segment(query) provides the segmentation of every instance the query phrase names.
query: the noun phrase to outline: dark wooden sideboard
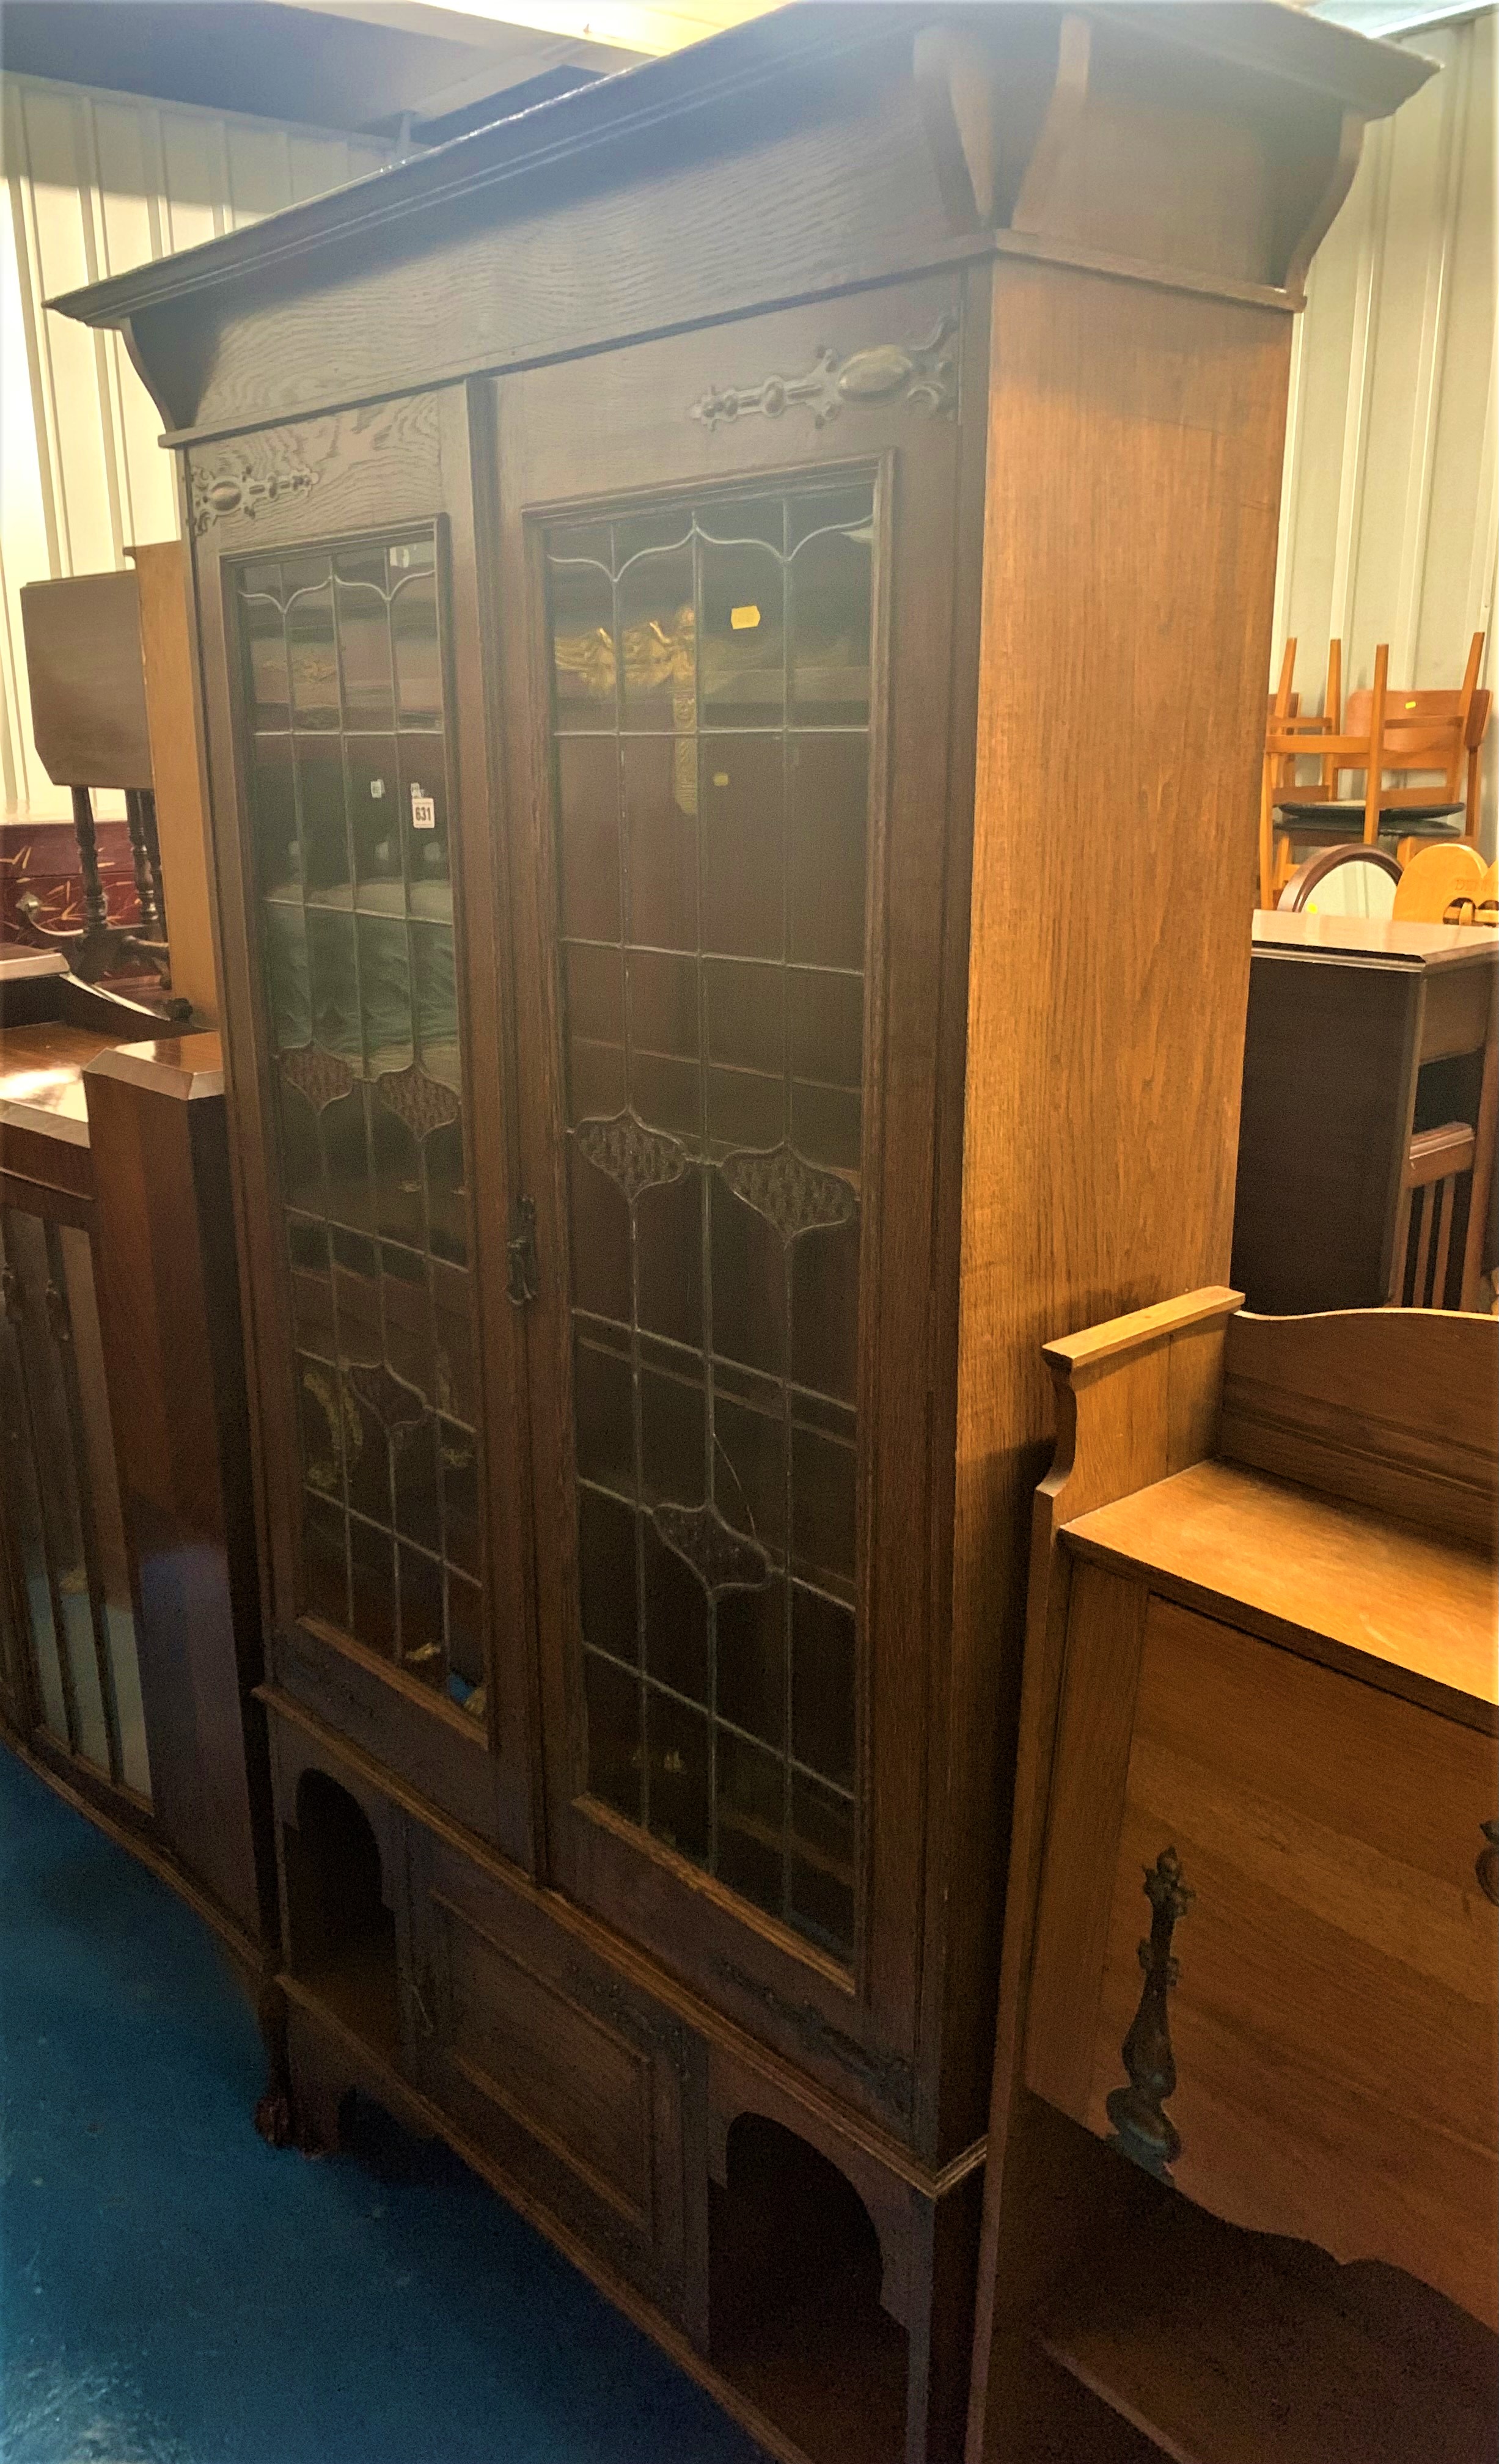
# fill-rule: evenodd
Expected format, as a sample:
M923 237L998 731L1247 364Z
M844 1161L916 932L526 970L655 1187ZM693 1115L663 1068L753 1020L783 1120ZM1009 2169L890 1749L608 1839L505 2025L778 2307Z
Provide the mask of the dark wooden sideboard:
M1496 1013L1499 1008L1499 936L1486 928L1301 913L1258 913L1254 918L1231 1273L1255 1310L1287 1314L1400 1302L1472 1309L1480 1305L1482 1278L1494 1265Z
M1353 177L1360 131L1423 80L1427 65L1279 7L944 11L797 8L571 95L355 187L60 303L88 323L124 328L171 434L191 535L265 1569L290 2092L268 2119L303 2144L328 2144L351 2084L450 2140L792 2464L929 2464L961 2445L1023 1617L1027 1501L1050 1435L1045 1335L1226 1270L1279 476L1292 322L1310 256ZM1185 673L1213 727L1182 724Z
M170 1881L214 1925L257 1999L274 1969L276 1905L264 1716L252 1698L263 1667L220 1047L216 1035L161 1039L152 1014L75 981L55 954L0 952L0 1738Z

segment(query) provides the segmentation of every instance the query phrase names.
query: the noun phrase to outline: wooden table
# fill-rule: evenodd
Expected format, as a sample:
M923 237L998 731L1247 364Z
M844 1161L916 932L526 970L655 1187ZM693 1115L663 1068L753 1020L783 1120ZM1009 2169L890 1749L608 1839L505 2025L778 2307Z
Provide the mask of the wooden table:
M1495 996L1499 937L1487 928L1269 912L1255 916L1239 1144L1232 1277L1254 1309L1285 1313L1375 1306L1411 1296L1407 1254L1412 1141L1453 1124L1474 1133L1471 1168L1454 1180L1444 1269L1435 1281L1444 1305L1476 1308L1483 1270L1491 1263L1495 1085Z

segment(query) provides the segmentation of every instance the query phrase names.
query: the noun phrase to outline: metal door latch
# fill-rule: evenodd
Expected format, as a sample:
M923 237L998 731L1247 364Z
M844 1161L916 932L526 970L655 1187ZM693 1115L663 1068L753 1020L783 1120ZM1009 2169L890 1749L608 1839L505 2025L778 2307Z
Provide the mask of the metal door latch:
M539 1292L539 1273L535 1236L536 1211L534 1200L522 1196L517 1202L514 1219L518 1227L507 1243L508 1263L507 1292L511 1305L520 1308L535 1300Z

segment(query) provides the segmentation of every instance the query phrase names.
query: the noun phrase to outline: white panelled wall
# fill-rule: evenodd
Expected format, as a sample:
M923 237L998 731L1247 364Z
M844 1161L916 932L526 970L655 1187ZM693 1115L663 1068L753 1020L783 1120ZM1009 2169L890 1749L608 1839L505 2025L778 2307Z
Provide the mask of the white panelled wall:
M1494 686L1493 605L1499 547L1495 317L1495 16L1491 6L1461 22L1426 27L1405 38L1410 48L1441 62L1441 73L1394 117L1370 128L1353 190L1313 263L1293 358L1278 570L1273 673L1288 634L1298 639L1296 680L1304 710L1321 709L1329 639L1342 639L1344 690L1370 684L1376 645L1389 643L1391 686L1457 686L1474 630L1488 634L1482 682ZM1496 719L1485 750L1485 841L1493 854Z
M1484 681L1493 683L1492 610L1499 525L1495 356L1494 143L1495 20L1492 10L1407 38L1444 69L1394 120L1372 128L1355 187L1314 263L1293 363L1276 608L1275 669L1288 632L1299 638L1297 679L1305 708L1319 708L1329 638L1343 638L1345 686L1369 682L1376 642L1390 641L1392 684L1455 684L1474 628L1489 632ZM386 157L368 143L40 80L4 78L4 164L10 210L0 250L0 778L6 815L66 816L70 800L47 781L33 749L16 591L30 579L123 564L125 544L171 535L178 519L168 459L156 446L160 421L115 335L99 336L43 312L42 298L241 225L378 166ZM1487 828L1492 850L1495 734L1490 731Z
M388 156L372 143L44 80L6 77L3 81L3 159L8 209L0 248L0 772L5 816L70 817L71 798L48 780L33 748L17 592L27 581L123 566L127 545L174 536L178 523L171 460L157 445L162 422L115 333L98 335L43 310L43 299L212 237L378 168ZM106 815L119 800L95 800Z

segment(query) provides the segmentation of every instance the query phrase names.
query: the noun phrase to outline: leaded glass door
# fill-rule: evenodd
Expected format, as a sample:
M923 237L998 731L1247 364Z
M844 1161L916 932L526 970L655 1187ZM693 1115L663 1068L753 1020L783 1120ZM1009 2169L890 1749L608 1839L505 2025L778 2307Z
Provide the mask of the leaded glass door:
M912 1751L925 1714L920 1622L879 1699L898 1582L881 1597L869 1545L891 1449L883 1397L893 1376L926 1390L927 1362L908 1331L925 1322L935 1070L914 1095L923 1125L903 1181L889 1149L889 987L913 982L896 1041L931 1036L938 991L934 944L910 946L941 893L957 380L952 320L925 310L926 363L864 401L855 365L872 353L813 341L809 311L508 383L499 406L508 604L529 593L529 672L513 664L510 742L533 745L541 841L513 849L541 961L522 1060L537 1199L540 1297L532 1314L539 1497L559 1463L566 1522L539 1531L551 1845L560 1880L653 1943L718 1997L819 2041L886 2105L910 2094L920 1840L884 1773L902 1724ZM898 293L818 312L818 330L868 340L924 312ZM810 368L806 402L715 387L729 344L747 368ZM904 1275L883 1307L893 1179ZM911 899L899 920L889 907L893 857ZM927 1545L918 1514L904 1546L918 1566ZM935 654L935 700L918 697Z
M250 803L280 1170L281 1228L297 1353L303 1602L309 1611L481 1719L486 1697L479 1590L474 1314L463 1130L464 1078L457 1008L435 540L430 530L238 562L232 581L243 649Z
M270 1503L274 1679L458 1819L526 1858L530 1835L523 1589L495 1572L513 1507L510 1315L503 1299L510 1199L502 964L493 919L494 830L472 534L472 454L462 388L194 456L195 555L209 658L209 734L226 948L231 1115L241 1155L261 1468ZM495 1287L490 1359L481 1368L482 1278Z
M856 1404L862 1061L875 475L823 485L710 495L543 532L552 683L579 1556L588 1793L844 1962L853 1954Z

